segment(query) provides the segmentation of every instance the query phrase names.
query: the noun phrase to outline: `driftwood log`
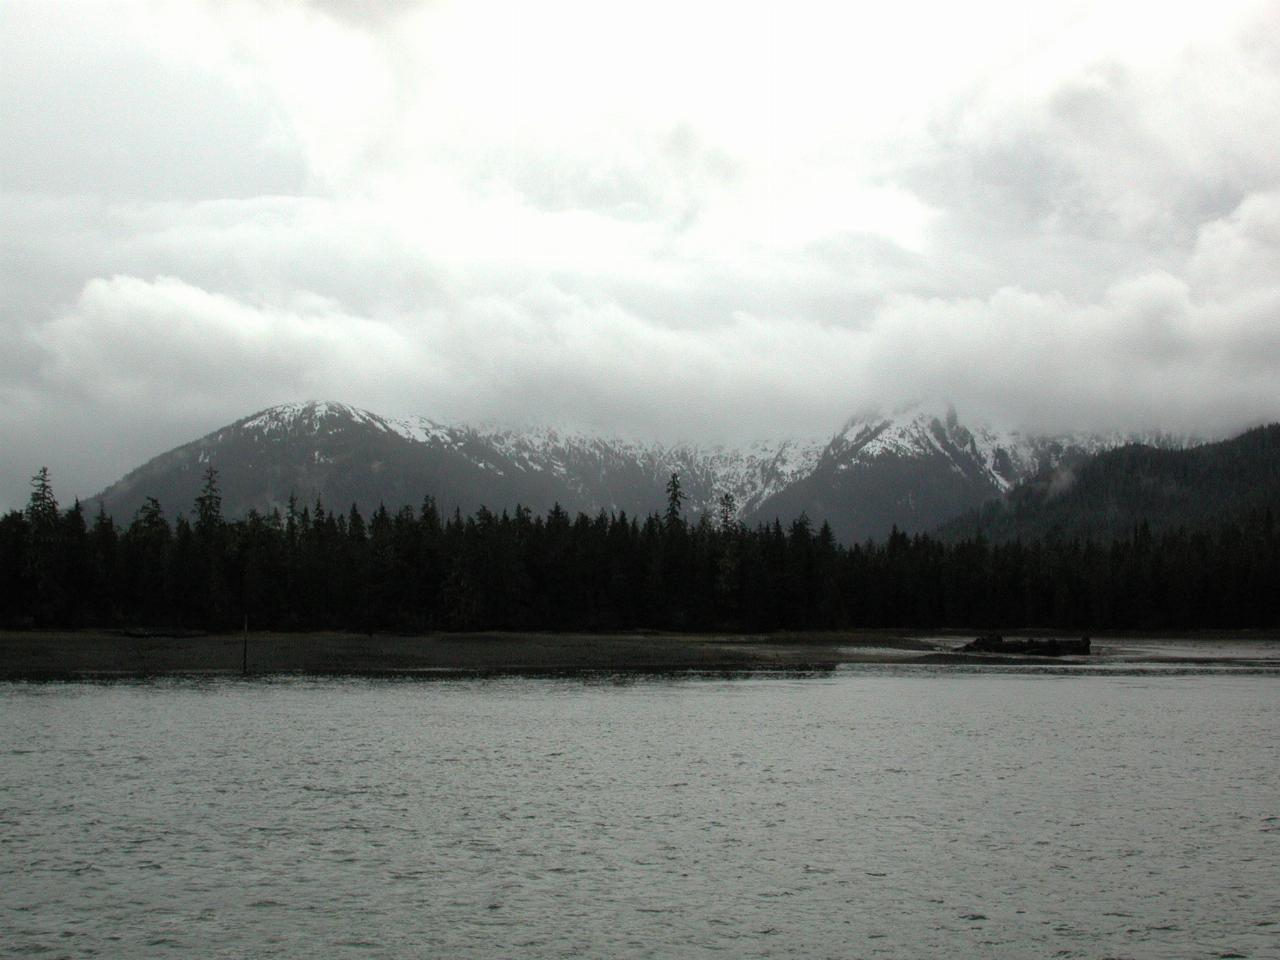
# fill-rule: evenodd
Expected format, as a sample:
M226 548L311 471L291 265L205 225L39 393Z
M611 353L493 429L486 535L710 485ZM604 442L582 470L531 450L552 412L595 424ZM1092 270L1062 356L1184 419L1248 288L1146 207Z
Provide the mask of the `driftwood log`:
M1089 655L1091 651L1091 641L1089 637L1083 637L1078 640L1063 638L1016 638L1006 639L999 635L993 634L978 637L960 649L962 653L998 653L1046 656Z

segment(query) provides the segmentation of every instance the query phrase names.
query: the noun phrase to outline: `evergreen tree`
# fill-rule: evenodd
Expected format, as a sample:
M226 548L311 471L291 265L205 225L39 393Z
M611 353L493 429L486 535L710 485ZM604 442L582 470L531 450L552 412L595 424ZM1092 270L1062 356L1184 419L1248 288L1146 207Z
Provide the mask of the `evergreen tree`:
M146 624L157 624L169 619L169 555L171 531L159 502L151 497L147 497L122 539L122 552L124 556L124 606L127 618Z
M95 620L100 624L110 624L116 621L121 589L118 576L119 558L118 548L119 540L115 525L100 502L90 534L93 589L92 604Z
M90 612L94 589L94 567L89 545L88 532L81 503L77 498L72 507L62 514L59 524L58 547L58 565L59 586L64 595L64 607L61 620L71 626L82 626Z
M30 605L31 593L28 587L29 565L27 556L29 548L29 524L24 513L17 511L12 511L0 519L0 625L21 626L30 616Z
M56 527L58 516L58 504L53 492L47 466L40 468L30 481L32 490L25 513L28 522L32 525L33 531L49 531Z
M817 532L804 514L784 528L779 520L751 530L732 519L731 498L719 497L719 515L702 513L695 524L685 520L678 474L668 486L668 510L640 521L621 515L571 516L558 505L539 517L522 507L498 515L485 508L443 522L433 500L392 514L381 505L367 525L355 504L344 514L315 507L229 521L222 516L216 471L209 469L193 510L172 531L158 502L149 498L122 534L102 509L88 530L80 504L60 512L46 469L35 475L27 509L0 518L0 623L6 625L179 624L206 629L225 628L247 614L262 629L613 629L650 628L762 630L867 626L964 626L983 630L1030 624L1085 630L1149 628L1275 628L1280 626L1280 535L1270 505L1208 529L1163 528L1137 519L1113 539L1063 533L1013 542L989 542L981 536L944 540L893 530L884 542L842 547L824 522Z
M721 532L727 532L736 527L736 500L731 491L725 491L719 498L718 502L719 516L719 524Z
M190 560L192 568L184 574L195 593L190 599L192 611L187 614L187 620L199 620L210 625L227 625L232 622L228 587L234 578L229 578L226 568L227 550L226 530L221 511L222 500L215 468L210 464L204 472L201 492L194 502L193 554Z
M52 489L48 468L43 466L31 480L32 491L25 514L28 524L27 574L26 585L31 592L30 610L37 623L50 624L68 620L66 605L68 597L62 581L62 532L59 521L58 505Z
M196 533L207 541L212 538L223 524L221 510L222 498L217 480L217 472L211 464L204 472L201 493L197 496L194 509Z
M678 473L673 472L666 485L667 505L665 516L665 520L668 526L673 526L681 522L681 514L684 498Z

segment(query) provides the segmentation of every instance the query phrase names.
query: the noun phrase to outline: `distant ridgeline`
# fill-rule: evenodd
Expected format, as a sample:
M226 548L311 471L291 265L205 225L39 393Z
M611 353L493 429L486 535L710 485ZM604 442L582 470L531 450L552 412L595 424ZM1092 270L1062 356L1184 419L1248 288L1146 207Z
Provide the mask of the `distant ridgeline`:
M750 526L802 515L830 523L837 540L844 544L883 539L894 529L923 534L1049 467L1127 442L1124 437L1077 434L1045 436L962 423L955 410L908 404L891 412L866 411L849 418L834 435L781 438L741 444L670 444L543 428L503 429L449 425L425 418L387 417L335 401L288 403L257 412L150 459L90 499L92 514L101 506L117 519L132 517L152 496L171 509L189 504L199 495L206 466L218 468L223 514L229 521L285 509L291 494L310 506L318 499L345 510L352 504L417 504L430 493L442 515L524 507L543 515L557 504L569 513L643 515L663 503L665 485L672 472L681 475L686 520L719 515L724 494L733 496L734 518Z
M1268 513L1280 510L1280 423L1254 429L1232 439L1179 450L1132 444L1061 463L1016 486L1004 496L943 525L938 534L951 541L980 535L995 541L1061 538L1107 541L1127 535L1145 521L1154 532L1183 529L1205 530L1231 519L1246 527L1264 521Z
M148 499L123 528L102 511L88 521L80 505L60 510L45 469L35 475L29 507L0 518L0 625L11 627L145 626L211 630L239 628L377 630L611 630L637 628L754 631L859 627L1033 626L1087 629L1280 627L1280 537L1273 521L1278 427L1233 440L1241 460L1210 468L1190 450L1169 461L1160 451L1121 450L1096 469L1082 468L1071 491L1040 494L1046 517L1073 501L1112 503L1095 485L1111 482L1149 497L1123 503L1185 504L1196 526L1179 526L1177 515L1131 525L1125 513L1099 537L1038 536L1004 542L951 529L945 538L894 532L884 541L843 547L826 524L815 530L807 517L748 528L735 518L731 496L718 514L686 519L679 476L670 476L665 513L636 518L621 513L571 516L557 506L540 516L523 509L442 517L430 497L417 509L334 512L320 503L232 520L223 517L216 470L208 468L190 516L168 521L159 502ZM1212 510L1195 501L1200 477L1233 477L1246 475L1231 503L1242 512L1211 524ZM1029 525L1035 493L1019 493L1009 510ZM1250 472L1256 450L1271 450L1271 473L1259 477ZM1143 464L1140 478L1177 476L1187 481L1120 481L1132 463ZM999 516L983 513L984 528Z

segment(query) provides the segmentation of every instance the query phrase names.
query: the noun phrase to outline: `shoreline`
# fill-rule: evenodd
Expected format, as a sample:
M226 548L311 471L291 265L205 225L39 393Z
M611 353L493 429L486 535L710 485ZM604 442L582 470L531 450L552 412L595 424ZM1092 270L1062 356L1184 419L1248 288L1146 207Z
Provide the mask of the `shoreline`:
M684 634L660 632L582 634L485 632L408 635L384 634L250 632L247 637L247 671L243 670L246 642L244 633L184 634L140 631L68 630L0 631L0 680L119 680L163 677L318 676L452 678L499 676L697 673L735 675L778 672L825 673L844 665L1013 666L1233 666L1280 670L1280 635L1268 632L1096 635L1094 655L1055 657L1013 654L963 654L955 651L976 632L955 630L924 631L872 630L764 634ZM1054 636L1049 631L1020 631L1006 635Z

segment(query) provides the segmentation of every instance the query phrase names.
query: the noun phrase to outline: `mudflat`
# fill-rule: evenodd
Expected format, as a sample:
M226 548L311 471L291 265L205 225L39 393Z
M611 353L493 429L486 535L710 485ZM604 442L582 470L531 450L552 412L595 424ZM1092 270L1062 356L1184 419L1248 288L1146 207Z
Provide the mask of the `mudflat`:
M175 634L135 631L26 631L0 631L0 679L33 679L137 677L189 674L403 674L442 675L507 673L721 671L823 670L850 663L912 663L945 664L1029 662L1116 663L1248 663L1280 666L1280 641L1273 637L1212 636L1181 639L1129 637L1095 638L1095 655L1048 660L1036 657L977 656L956 652L974 634L961 631L929 634L874 630L756 635L643 632L610 634L483 632L409 635L326 632L291 633L277 632Z
M22 678L201 673L221 674L256 673L430 673L547 672L581 670L653 671L670 670L737 670L825 668L847 660L847 646L892 645L925 651L934 647L905 638L879 635L853 637L841 634L747 636L650 633L608 634L522 633L439 633L420 635L261 632L184 635L102 631L0 631L0 677Z

